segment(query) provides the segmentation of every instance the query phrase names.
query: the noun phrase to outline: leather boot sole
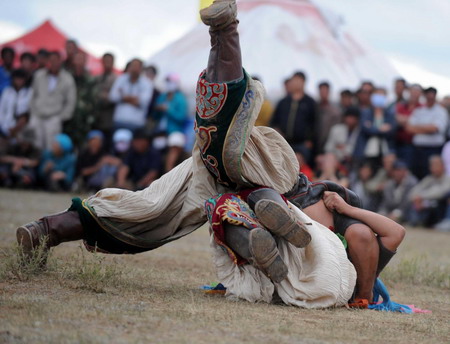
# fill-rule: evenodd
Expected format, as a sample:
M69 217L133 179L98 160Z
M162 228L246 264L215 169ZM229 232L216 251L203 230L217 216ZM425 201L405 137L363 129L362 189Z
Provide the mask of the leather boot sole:
M311 235L307 232L304 224L298 222L290 211L290 210L286 208L274 201L264 199L257 202L255 206L255 213L262 225L267 229L274 234L282 237L295 246L299 248L307 247L311 240Z
M213 29L219 30L227 26L236 20L237 13L237 9L235 0L228 0L220 1L215 1L215 2L208 7L201 10L200 15L201 19L204 24L209 26Z
M257 268L261 270L274 282L278 283L285 279L288 273L288 269L280 255L274 239L269 232L261 228L257 228L250 231L249 240L249 246L253 261Z
M42 239L45 234L37 228L44 226L42 222L34 221L19 227L16 231L16 236L18 244L22 247L24 253L29 254L37 247L40 245Z

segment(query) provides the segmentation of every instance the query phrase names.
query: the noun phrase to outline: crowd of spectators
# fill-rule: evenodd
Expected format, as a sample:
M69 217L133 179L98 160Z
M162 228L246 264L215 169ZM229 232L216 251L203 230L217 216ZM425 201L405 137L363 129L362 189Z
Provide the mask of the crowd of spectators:
M115 71L113 54L107 53L102 56L103 74L93 77L86 68L86 55L72 39L66 42L65 58L59 53L42 49L35 55L26 52L21 55L19 68L14 68L15 51L7 47L2 49L0 64L0 187L42 188L52 191L93 191L106 187L117 187L135 190L144 189L162 174L170 170L188 156L186 149L192 129L192 118L185 95L179 90L180 78L175 73L165 76L164 90L159 90L155 83L157 69L153 66L144 67L142 60L132 59L121 74ZM300 71L285 81L285 96L274 106L266 98L255 125L271 126L280 132L294 149L303 173L311 180L333 180L356 192L367 209L381 213L400 222L436 228L443 231L450 231L450 120L450 97L444 97L440 104L437 100L437 90L431 87L424 89L418 84L408 85L404 79L394 80L395 100L389 103L387 89L378 87L369 81L363 82L357 90L341 90L338 103L332 101L331 85L325 81L318 84L318 98L314 99L305 92L306 74Z

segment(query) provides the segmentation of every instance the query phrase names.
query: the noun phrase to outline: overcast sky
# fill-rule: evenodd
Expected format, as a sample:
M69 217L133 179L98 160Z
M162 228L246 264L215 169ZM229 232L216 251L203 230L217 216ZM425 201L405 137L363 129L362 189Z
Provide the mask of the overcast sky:
M2 1L0 15L0 42L13 38L40 24L44 20L49 18L68 35L79 41L83 47L94 54L99 55L106 51L113 51L117 56L120 64L135 56L146 59L169 43L181 36L197 23L198 0L129 0L125 1L109 0L41 0L37 1L23 0ZM378 0L374 1L348 0L314 0L317 4L330 8L341 15L352 32L383 53L403 75L415 82L420 82L426 85L434 84L446 93L450 93L450 0Z

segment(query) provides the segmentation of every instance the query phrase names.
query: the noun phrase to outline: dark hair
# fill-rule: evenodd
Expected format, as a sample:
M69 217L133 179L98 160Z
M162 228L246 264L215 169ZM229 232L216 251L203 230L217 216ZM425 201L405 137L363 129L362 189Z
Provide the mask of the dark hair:
M61 58L61 55L59 51L50 51L48 55L48 57L55 56L59 58Z
M143 128L140 128L135 131L133 135L133 139L146 139L150 141L152 137L151 138L151 134L147 129Z
M433 93L435 96L437 93L437 89L433 87L429 87L427 88L423 91L425 95L426 94L429 93Z
M23 53L22 53L20 57L20 61L22 62L22 61L27 59L34 63L35 61L36 63L36 56L33 54L29 52L25 52Z
M12 54L14 58L15 54L15 50L11 47L7 46L5 47L3 47L1 51L1 57L4 58L6 54Z
M143 67L143 61L141 59L137 58L134 58L130 60L127 64L126 69L128 69L129 65L134 62L136 61L140 63L141 67Z
M396 84L398 82L404 83L402 84L405 86L407 86L407 83L405 79L403 78L399 78L395 79Z
M70 43L74 44L77 48L78 46L78 44L76 40L72 39L68 39L67 41L66 39L66 45Z
M156 66L152 65L146 67L147 70L151 70L155 76L158 74L158 70Z
M297 77L298 77L304 80L305 82L306 78L306 74L302 71L297 71L293 74L292 78Z
M20 69L20 68L12 71L11 75L11 79L19 78L22 79L28 79L28 74L24 69Z
M343 90L340 92L340 96L348 96L352 97L353 96L353 92L350 90L348 89L344 89L346 90Z
M37 56L40 56L49 57L49 52L48 50L41 48L43 49L39 49L37 53Z
M108 53L103 54L102 58L110 57L111 58L114 60L115 57L114 56L112 53L106 52Z
M320 88L325 87L329 89L330 89L330 83L326 81L322 81L324 82L320 82L318 85L319 90Z
M359 108L354 106L350 106L344 111L343 116L346 117L351 117L349 116L360 118L360 112Z
M286 78L284 81L284 85L287 85L291 79L292 78Z

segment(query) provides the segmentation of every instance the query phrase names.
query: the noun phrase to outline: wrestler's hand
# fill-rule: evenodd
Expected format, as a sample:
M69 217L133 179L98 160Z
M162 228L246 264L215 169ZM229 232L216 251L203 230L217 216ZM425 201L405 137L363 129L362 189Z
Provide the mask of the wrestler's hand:
M347 203L346 203L344 199L336 193L334 192L325 191L324 193L323 200L325 204L326 207L331 211L336 211L339 213L344 214L352 207Z

